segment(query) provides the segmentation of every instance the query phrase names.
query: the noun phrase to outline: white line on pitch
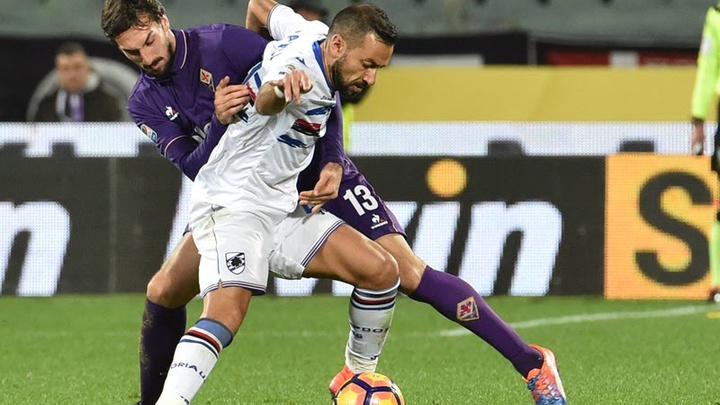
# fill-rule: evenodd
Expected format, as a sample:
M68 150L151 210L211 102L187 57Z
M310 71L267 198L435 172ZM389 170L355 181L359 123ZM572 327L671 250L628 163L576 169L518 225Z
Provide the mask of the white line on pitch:
M531 320L510 323L510 326L517 330L552 325L559 325L605 321L609 320L630 319L640 319L681 316L694 314L704 312L712 311L713 307L706 305L700 306L687 306L660 310L642 311L617 312L586 314L570 315L552 318L542 318ZM461 336L471 333L465 329L446 329L439 332L441 336Z

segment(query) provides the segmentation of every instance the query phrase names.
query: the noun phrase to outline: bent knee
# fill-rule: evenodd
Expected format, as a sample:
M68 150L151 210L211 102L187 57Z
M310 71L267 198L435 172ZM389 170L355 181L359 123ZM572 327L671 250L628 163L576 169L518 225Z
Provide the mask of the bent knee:
M398 284L400 278L398 264L393 256L386 252L382 252L379 256L371 272L368 282L368 288L377 289L386 289Z
M148 283L146 290L146 296L149 301L167 308L176 308L187 304L196 294L193 289L185 286L181 286L178 280L174 280L166 274L162 272L157 272Z
M171 292L171 284L168 278L159 272L154 275L148 283L146 289L146 296L148 300L157 304L167 307L170 300Z

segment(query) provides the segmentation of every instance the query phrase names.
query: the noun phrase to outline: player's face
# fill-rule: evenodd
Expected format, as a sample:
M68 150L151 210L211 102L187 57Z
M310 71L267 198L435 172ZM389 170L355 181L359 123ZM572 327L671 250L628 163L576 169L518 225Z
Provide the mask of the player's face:
M341 94L344 100L359 100L368 88L376 82L377 74L378 70L386 66L389 62L393 52L394 46L386 44L378 40L374 34L368 34L360 46L347 50L332 66L332 84Z
M80 93L84 88L91 70L87 56L80 52L76 52L69 54L60 54L56 56L56 69L60 85L62 88L71 93Z
M175 46L174 36L170 30L168 18L163 16L159 22L151 21L146 17L141 19L141 24L136 27L132 27L118 36L115 41L119 48L125 55L129 59L139 66L146 74L156 77L162 77L168 73L172 64Z

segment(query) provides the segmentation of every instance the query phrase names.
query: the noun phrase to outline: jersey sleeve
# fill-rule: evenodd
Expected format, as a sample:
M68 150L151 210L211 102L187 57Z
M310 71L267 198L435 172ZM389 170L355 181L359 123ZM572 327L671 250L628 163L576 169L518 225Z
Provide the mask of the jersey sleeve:
M221 39L221 46L226 58L233 68L235 72L242 72L241 77L247 72L262 59L263 54L267 41L258 34L239 26L227 25L223 31Z
M718 8L720 5L710 8L707 13L703 29L702 40L698 54L696 78L692 98L692 117L704 120L707 116L712 101L716 91L720 62L720 48L718 47L720 38L720 12Z
M156 110L149 104L144 104L131 97L128 103L128 110L133 120L143 133L152 140L162 156L168 159L190 179L194 180L199 170L207 161L213 149L217 144L227 127L218 121L213 113L211 124L204 141L198 142L180 126L167 119L162 112Z
M289 7L279 4L270 11L268 17L267 26L269 34L276 40L285 38L296 32L303 30L307 33L308 27L312 27L322 33L327 33L329 27L320 21L307 21L300 15L296 13Z
M327 122L327 126L325 134L318 143L320 155L320 168L324 167L327 163L332 162L343 165L343 156L345 155L343 145L343 119L342 108L338 97L336 97L337 102L333 108Z

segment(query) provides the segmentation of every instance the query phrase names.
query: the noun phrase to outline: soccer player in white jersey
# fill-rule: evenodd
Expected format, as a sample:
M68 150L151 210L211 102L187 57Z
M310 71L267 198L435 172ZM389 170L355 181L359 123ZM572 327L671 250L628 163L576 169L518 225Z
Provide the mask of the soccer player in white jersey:
M388 64L397 32L383 11L372 5L353 5L342 11L346 17L330 28L319 22L307 22L286 8L276 8L268 20L268 27L273 35L284 39L268 45L261 65L249 74L248 81L254 103L243 113L243 120L231 126L213 151L208 162L199 172L194 185L191 221L193 236L201 255L199 279L205 306L201 318L185 334L178 345L158 405L189 404L213 368L222 349L229 345L244 319L252 295L264 293L268 275L268 259L277 225L290 214L299 215L295 185L298 173L311 161L315 141L324 134L326 121L335 100L335 92L358 93L374 83L378 69ZM347 262L355 260L352 253L380 254L373 243L344 224L344 237L354 248L313 257L318 266L306 268L303 276L337 278L351 283L367 292L368 301L358 303L383 306L380 297L387 297L387 305L392 306L398 283L397 271L358 271L355 275L347 272ZM388 327L393 312L386 307L383 312ZM353 30L344 30L341 21L352 22ZM383 334L376 337L382 341L366 343L382 346Z

